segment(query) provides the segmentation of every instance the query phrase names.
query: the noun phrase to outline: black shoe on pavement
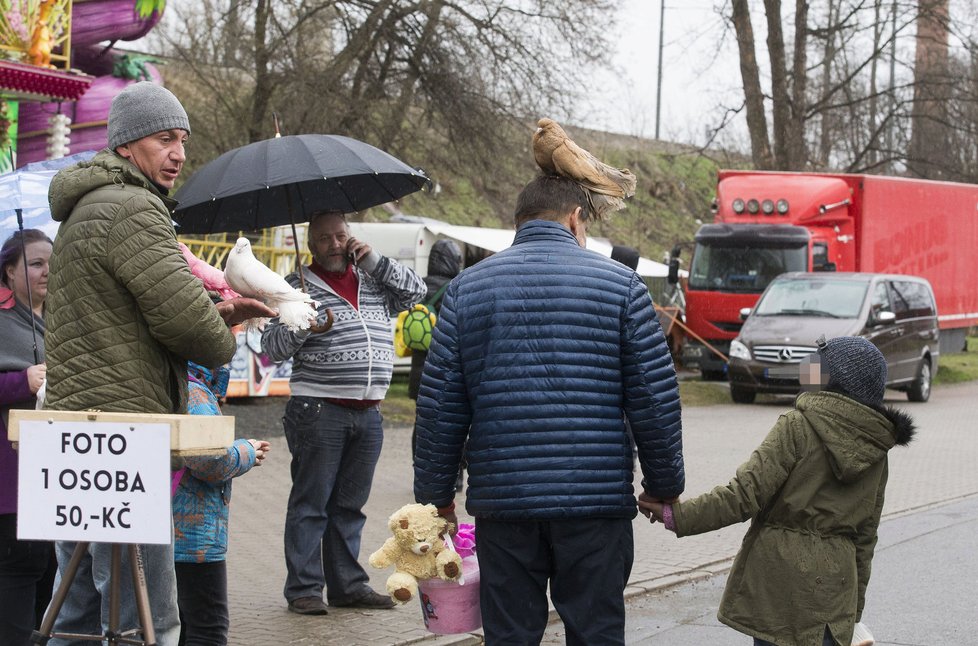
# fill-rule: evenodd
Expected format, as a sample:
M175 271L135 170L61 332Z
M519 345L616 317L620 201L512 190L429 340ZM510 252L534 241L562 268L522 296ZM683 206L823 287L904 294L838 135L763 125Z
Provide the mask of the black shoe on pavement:
M374 609L390 609L395 607L395 603L390 596L380 594L374 591L370 591L364 595L352 601L346 602L338 602L330 601L330 606L337 607L344 607Z
M288 610L294 613L305 615L328 615L328 610L321 597L311 596L298 598L288 602Z

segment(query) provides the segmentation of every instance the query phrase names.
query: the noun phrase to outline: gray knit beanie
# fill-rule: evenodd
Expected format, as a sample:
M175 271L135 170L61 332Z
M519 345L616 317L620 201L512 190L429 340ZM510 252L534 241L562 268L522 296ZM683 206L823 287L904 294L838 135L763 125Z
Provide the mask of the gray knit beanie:
M158 132L178 128L190 132L190 126L187 114L180 102L168 89L149 81L143 81L128 86L113 99L108 118L108 147L113 150L120 146Z
M875 407L883 403L887 368L885 360L879 349L869 341L861 337L837 337L826 342L820 338L818 352L821 358L822 371L828 375L827 388L836 390L868 406Z

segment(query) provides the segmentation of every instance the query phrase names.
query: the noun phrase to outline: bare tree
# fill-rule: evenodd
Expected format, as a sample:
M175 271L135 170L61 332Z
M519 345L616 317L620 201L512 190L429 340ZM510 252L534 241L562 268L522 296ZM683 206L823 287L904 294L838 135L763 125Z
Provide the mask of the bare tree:
M728 17L737 37L752 158L756 167L790 170L831 169L874 172L907 170L921 176L938 177L960 176L959 170L949 167L948 143L964 125L949 115L952 98L956 114L967 114L964 87L950 83L948 41L950 20L947 0L893 0L824 0L820 3L797 0L789 11L779 0L763 0L767 56L764 66L757 55L749 4L744 0L730 0ZM970 60L955 62L957 77L972 64ZM760 81L768 73L771 85L765 92ZM916 29L916 39L908 37ZM910 45L916 43L916 56Z
M498 206L510 209L514 175L524 181L533 161L527 150L532 125L539 116L573 117L575 103L586 92L596 91L580 83L580 68L605 64L615 14L611 0L420 0L227 0L221 3L196 3L184 8L165 34L159 49L172 58L167 79L195 97L187 104L196 128L207 134L198 159L206 159L229 148L273 135L271 113L279 115L285 134L326 131L360 138L408 160L424 160L425 169L437 177L440 169L450 169L468 185L454 188L487 193ZM233 49L227 45L227 38L237 38Z
M759 169L775 169L774 160L772 156L764 103L764 96L760 81L760 73L756 58L753 30L747 0L732 0L732 22L736 33L744 92L747 123L750 137L752 158L755 166Z

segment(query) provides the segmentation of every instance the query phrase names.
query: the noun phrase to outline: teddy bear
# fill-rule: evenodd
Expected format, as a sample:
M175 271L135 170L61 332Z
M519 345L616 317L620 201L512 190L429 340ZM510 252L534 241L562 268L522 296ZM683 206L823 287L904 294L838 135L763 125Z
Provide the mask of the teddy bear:
M435 505L407 504L390 516L388 524L393 536L387 539L383 546L369 557L369 563L373 568L382 569L394 564L396 570L387 580L386 589L396 603L407 603L418 594L418 580L436 578L448 581L457 581L462 573L461 556L447 547L441 536L452 529L452 524L439 516Z

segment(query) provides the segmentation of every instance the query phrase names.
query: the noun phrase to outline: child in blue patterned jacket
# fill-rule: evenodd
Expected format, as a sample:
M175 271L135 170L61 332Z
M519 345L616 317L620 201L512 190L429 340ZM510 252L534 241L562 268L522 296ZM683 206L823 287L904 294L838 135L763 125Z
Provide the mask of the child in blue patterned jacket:
M231 479L248 472L253 466L259 466L270 448L267 441L238 439L221 455L193 456L184 459L185 466L174 474L175 488L172 503L175 533L175 554L179 609L181 625L180 645L203 644L226 645L229 625L226 562ZM213 370L191 363L189 367L189 392L188 413L199 415L221 415L218 399L226 392L229 370L225 368Z

